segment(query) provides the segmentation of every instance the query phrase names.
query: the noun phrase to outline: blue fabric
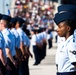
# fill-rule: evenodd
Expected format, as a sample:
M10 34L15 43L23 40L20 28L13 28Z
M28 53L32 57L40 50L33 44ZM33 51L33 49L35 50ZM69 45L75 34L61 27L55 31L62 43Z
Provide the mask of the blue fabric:
M75 13L71 12L65 12L61 13L56 13L54 19L54 20L57 25L61 22L67 20L75 20L76 18L76 17Z
M57 72L57 75L76 75L76 72L67 72L61 73Z
M3 14L2 19L7 21L10 22L11 18L11 17L7 15L4 15Z
M0 47L2 50L5 56L6 56L5 51L5 41L3 36L0 30Z
M3 36L5 40L5 48L9 48L12 54L13 57L16 53L15 48L15 40L13 34L9 31L10 30L6 28L6 29L2 31Z
M0 16L0 21L3 15L1 13Z
M17 20L17 18L12 18L10 22L14 24L16 24Z
M20 26L21 25L25 22L22 18L18 17L16 17L18 22L19 22Z
M17 48L20 48L20 37L18 33L14 27L11 31L14 35L15 37L15 44Z
M65 11L67 11L76 12L76 5L70 4L63 4L65 5L60 5L58 8L58 12Z

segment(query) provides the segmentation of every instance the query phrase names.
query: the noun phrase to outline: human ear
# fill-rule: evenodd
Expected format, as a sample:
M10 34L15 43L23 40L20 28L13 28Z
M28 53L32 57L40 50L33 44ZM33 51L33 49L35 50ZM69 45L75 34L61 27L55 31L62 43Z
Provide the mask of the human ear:
M68 31L72 30L71 29L68 25L67 30Z

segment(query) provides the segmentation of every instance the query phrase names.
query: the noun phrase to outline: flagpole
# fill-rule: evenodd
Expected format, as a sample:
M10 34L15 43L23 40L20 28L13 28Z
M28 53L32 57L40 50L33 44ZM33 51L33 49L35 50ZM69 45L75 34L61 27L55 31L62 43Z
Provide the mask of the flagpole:
M5 12L5 1L3 0L3 15Z

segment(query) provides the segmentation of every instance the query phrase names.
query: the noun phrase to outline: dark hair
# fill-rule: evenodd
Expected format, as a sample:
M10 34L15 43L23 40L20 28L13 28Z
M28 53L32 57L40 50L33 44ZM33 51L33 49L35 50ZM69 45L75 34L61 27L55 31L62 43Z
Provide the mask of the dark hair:
M76 20L66 20L65 23L69 26L71 27L71 33L73 33L76 28Z

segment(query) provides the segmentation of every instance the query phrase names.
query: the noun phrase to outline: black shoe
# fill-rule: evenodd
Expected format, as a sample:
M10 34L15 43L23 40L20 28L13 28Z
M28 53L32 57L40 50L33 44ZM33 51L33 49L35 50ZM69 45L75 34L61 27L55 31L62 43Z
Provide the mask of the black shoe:
M33 65L38 65L38 63L34 63Z

